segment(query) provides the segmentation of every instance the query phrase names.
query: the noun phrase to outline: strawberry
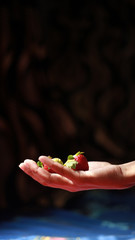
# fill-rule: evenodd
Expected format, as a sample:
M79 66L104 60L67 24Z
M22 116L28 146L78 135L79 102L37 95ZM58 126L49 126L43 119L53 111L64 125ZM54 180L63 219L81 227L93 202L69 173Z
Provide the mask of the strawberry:
M38 166L43 168L49 172L52 173L54 173L54 171L45 164L44 164L40 161L38 161L37 164ZM59 163L63 165L63 163L61 159L57 158L52 158L52 160ZM49 158L51 158L50 155Z
M74 155L69 155L67 160L65 164L64 165L75 170L75 171L82 170L87 171L89 168L87 159L84 155L84 153L79 151L80 152L78 152Z

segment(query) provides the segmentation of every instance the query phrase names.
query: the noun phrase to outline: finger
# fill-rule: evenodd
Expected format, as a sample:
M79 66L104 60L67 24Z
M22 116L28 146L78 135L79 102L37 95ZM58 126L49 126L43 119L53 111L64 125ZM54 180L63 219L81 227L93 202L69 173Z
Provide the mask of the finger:
M40 156L39 159L43 164L45 164L55 172L69 179L74 182L76 182L79 176L78 172L71 169L56 162L55 162L51 159L45 156Z
M44 174L43 176L43 172L42 172L39 170L43 168L38 167L38 165L32 160L27 159L27 160L24 161L24 162L19 165L19 166L23 171L34 179L42 184L44 184L43 179L44 181L44 176L46 174L48 174L48 172L46 173L44 169Z
M25 160L23 164L22 162L19 166L23 171L35 180L41 184L45 186L56 188L60 188L69 191L74 191L74 185L72 181L57 174L51 174L47 171L42 168L38 167L36 163L34 161L30 160Z
M22 168L24 167L25 163L30 162L34 165L32 166L36 165L34 166L38 168L38 166L36 162L30 159L25 159L27 160L23 160L25 161L21 163L20 162L19 167L23 170Z

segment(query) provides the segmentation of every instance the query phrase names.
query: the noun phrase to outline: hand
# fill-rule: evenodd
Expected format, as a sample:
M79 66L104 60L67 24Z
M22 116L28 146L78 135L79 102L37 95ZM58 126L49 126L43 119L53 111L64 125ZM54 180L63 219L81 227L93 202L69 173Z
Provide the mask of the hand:
M41 184L48 187L58 188L66 190L72 192L95 189L122 189L127 188L133 186L135 182L133 176L130 176L130 171L127 171L129 165L129 168L135 167L135 161L130 163L119 165L113 165L107 162L103 162L91 161L89 163L89 171L75 171L54 161L49 158L45 156L40 156L39 160L47 165L57 173L50 173L42 168L38 167L36 162L32 160L26 160L18 166L23 170L23 171L35 180Z

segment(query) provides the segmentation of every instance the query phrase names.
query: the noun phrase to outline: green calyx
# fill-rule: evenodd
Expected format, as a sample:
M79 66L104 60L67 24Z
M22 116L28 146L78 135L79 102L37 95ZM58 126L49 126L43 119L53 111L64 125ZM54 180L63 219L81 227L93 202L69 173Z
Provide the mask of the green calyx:
M42 162L40 161L39 162L38 160L37 165L42 168L44 167Z
M69 155L67 159L68 160L74 160L74 156L73 155Z
M76 169L76 165L79 163L73 159L69 160L67 160L64 165L65 166L69 168Z
M83 152L78 151L75 155L69 155L67 159L68 160L73 160L75 156L82 155L85 153Z
M84 153L85 152L81 152L79 151L73 156L83 155Z

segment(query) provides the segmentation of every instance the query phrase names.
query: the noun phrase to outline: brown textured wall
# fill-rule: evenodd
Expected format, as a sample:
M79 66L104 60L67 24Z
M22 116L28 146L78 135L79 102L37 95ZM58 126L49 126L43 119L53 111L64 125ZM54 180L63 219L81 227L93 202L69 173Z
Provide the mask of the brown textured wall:
M38 156L42 154L56 156L65 159L68 154L72 154L79 150L84 151L89 160L107 160L113 162L122 162L133 160L135 155L135 81L135 4L133 0L127 1L68 1L43 0L39 1L14 1L9 4L3 4L0 8L0 152L1 156L0 181L0 207L26 203L46 204L53 204L55 191L44 188L30 179L18 169L18 164L26 158L37 160ZM66 199L69 195L65 193Z

